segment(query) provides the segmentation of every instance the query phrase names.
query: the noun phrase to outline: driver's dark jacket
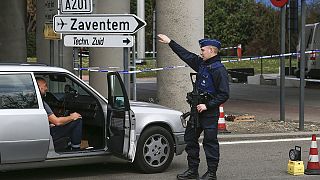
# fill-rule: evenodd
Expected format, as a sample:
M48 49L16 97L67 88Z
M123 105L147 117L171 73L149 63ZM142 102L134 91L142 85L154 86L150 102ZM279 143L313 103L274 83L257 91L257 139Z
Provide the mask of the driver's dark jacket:
M213 84L215 91L215 92L212 99L206 103L207 110L200 113L200 116L210 117L215 116L219 116L219 106L225 102L229 97L229 86L228 73L225 67L223 66L222 66L215 69L208 70L208 71L211 75L213 79ZM185 62L195 71L199 73L200 66L204 66L208 67L209 66L213 63L217 61L221 61L220 56L218 55L209 59L205 61L199 56L187 50L175 42L176 41L171 40L169 44L169 45L174 52Z

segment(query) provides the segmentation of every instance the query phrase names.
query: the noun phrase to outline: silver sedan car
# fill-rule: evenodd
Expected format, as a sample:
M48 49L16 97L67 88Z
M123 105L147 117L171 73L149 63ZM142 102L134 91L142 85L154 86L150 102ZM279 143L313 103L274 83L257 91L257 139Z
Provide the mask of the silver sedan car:
M134 102L129 100L119 73L107 73L108 98L104 97L91 87L72 73L62 68L34 65L0 65L0 170L8 170L69 165L108 162L108 157L116 156L127 160L144 173L154 173L161 172L167 169L175 155L181 154L186 146L183 139L184 131L180 119L181 112L158 105L142 102ZM72 112L78 112L82 117L82 137L80 150L72 151L67 149L71 138L65 137L53 141L50 132L50 126L47 114L44 108L44 101L48 104L56 116L63 116ZM48 87L48 91L45 96L41 96L36 80L37 76L46 80Z

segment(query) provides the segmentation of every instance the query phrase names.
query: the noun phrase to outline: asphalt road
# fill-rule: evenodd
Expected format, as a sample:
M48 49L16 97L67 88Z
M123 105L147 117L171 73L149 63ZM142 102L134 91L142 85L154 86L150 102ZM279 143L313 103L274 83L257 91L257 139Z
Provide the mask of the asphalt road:
M261 119L269 119L280 120L280 87L276 86L264 85L265 86L257 85L253 85L234 83L230 83L230 98L225 104L225 112L230 113L251 114L256 116ZM320 112L320 89L314 88L305 88L304 111L304 120L307 121L319 122ZM299 100L300 88L285 88L285 107L286 115L285 113L286 120L299 120Z
M244 114L255 115L257 119L267 119L280 120L280 86L262 85L254 85L239 83L230 83L230 98L224 105L224 110L226 114ZM304 113L304 120L307 121L320 122L320 90L318 85L318 88L305 88ZM285 90L285 109L286 113L285 116L286 120L299 120L299 96L300 90L297 88L287 87ZM157 89L156 78L148 78L146 79L139 79L137 85L137 99L141 101L148 101L150 100L157 101L156 94Z
M217 175L219 180L262 180L271 179L280 180L303 179L314 180L319 179L319 176L304 175L300 176L292 176L287 173L288 151L296 145L302 146L302 159L304 162L305 167L307 167L310 145L311 141L309 139L291 140L287 141L283 140L271 140L263 142L259 141L243 141L221 142L221 161ZM161 179L172 180L176 179L176 174L186 170L186 153L175 157L170 167L165 172L157 174L143 174L139 173L130 165L117 159L110 163L68 167L50 168L27 170L20 171L2 172L0 174L0 179L20 180L31 179L36 179L47 180L45 179L70 180L74 179L81 180L100 180L104 179L117 180L123 180L127 179L134 180L157 180ZM201 151L201 163L199 169L199 173L202 174L206 171L206 166L203 149Z

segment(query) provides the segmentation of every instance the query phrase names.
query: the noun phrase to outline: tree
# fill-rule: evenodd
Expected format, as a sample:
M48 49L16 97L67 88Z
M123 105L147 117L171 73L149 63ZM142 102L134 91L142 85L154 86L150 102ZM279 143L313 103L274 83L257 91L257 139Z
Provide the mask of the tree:
M27 0L27 32L35 32L36 26L36 0Z
M240 0L236 1L232 0L205 0L205 36L207 37L219 39L224 47L234 46L238 44L246 45L252 38L252 34L254 31L255 26L254 23L254 12L248 9L254 9L255 3L251 0Z
M254 12L255 16L254 21L254 30L252 34L252 39L248 43L246 49L247 47L247 55L256 55L254 56L261 55L265 55L276 54L280 52L280 12L270 6L268 7L262 4L256 4L255 6Z
M153 34L153 27L152 29L153 21L153 13L155 2L155 0L146 0L145 3L145 20L147 24L145 28L145 47L146 51L152 51ZM130 3L131 3L130 8L131 13L136 14L137 14L137 0L131 0Z
M309 23L315 23L320 22L320 0L316 0L312 2L313 3L308 4L307 11L307 18L306 22Z
M27 55L28 57L32 57L36 56L36 31L36 0L27 0L27 20L26 24L27 28Z

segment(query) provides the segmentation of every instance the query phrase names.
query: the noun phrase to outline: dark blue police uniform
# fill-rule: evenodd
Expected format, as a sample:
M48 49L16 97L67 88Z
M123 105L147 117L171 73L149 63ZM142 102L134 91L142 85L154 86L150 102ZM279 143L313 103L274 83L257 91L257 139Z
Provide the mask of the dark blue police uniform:
M206 92L212 95L213 98L206 103L207 110L199 114L200 127L196 128L189 123L186 128L185 135L185 141L187 144L186 150L187 154L188 166L192 171L198 173L198 169L200 161L199 154L199 146L198 139L201 133L204 132L203 146L205 152L208 169L208 172L216 172L218 166L220 153L219 152L219 143L217 138L218 128L217 130L219 115L219 106L229 98L229 89L228 72L221 62L220 56L218 55L204 61L202 58L194 53L190 52L171 39L169 45L174 52L195 71L197 72L196 87L200 93ZM199 40L200 47L209 45L213 45L220 49L221 47L220 42L215 43L208 39Z

